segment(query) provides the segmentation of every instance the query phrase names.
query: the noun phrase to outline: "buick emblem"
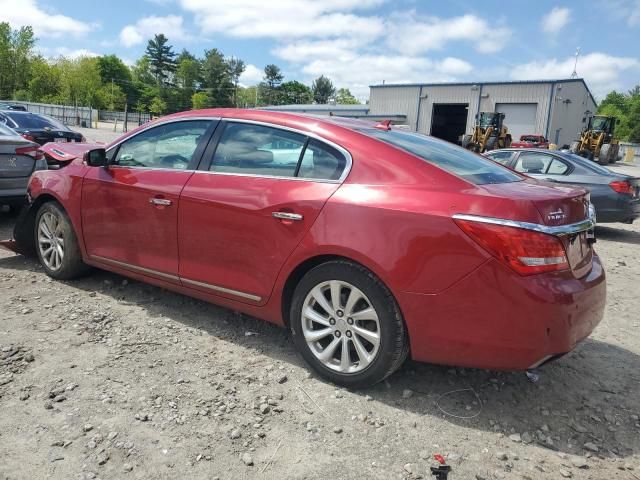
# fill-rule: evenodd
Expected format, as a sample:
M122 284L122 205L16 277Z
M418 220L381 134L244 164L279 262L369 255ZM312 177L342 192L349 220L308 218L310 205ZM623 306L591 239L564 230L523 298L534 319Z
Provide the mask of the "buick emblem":
M562 220L566 218L566 214L560 209L556 210L558 211L550 212L547 216L548 220L553 221L557 221Z

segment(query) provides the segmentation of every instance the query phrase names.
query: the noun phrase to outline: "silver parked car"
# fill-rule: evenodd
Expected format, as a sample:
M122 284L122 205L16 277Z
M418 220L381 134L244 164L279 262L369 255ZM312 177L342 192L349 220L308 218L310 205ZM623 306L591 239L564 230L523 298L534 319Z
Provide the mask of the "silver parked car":
M47 164L43 154L40 150L38 144L24 138L13 130L4 125L0 124L0 205L7 205L16 208L25 203L27 184L32 173L37 170L47 169Z

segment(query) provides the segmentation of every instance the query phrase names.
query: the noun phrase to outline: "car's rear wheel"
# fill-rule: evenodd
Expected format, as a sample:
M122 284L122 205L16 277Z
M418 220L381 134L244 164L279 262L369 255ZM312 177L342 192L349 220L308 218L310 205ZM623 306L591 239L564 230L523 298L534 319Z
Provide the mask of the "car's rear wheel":
M294 293L290 315L290 324L295 344L309 365L323 377L337 384L354 388L370 386L392 374L404 361L408 352L406 333L400 309L388 288L374 275L362 266L346 261L338 260L325 263L309 271L301 280Z
M56 202L46 202L40 208L36 216L35 229L35 240L38 257L47 275L57 279L65 280L75 278L87 272L89 267L83 262L77 239L70 220L62 208Z

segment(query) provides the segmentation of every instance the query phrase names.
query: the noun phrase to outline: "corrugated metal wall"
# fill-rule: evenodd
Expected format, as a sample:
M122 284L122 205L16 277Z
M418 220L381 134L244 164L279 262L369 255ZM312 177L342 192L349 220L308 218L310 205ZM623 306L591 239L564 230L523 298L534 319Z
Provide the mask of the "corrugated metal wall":
M388 115L403 114L407 116L407 124L413 129L415 129L417 113L418 98L420 87L406 86L395 87L371 88L369 111L370 115Z
M431 129L433 104L468 104L467 132L470 133L474 122L475 116L478 111L495 111L495 103L534 103L538 105L536 119L536 132L530 133L545 133L547 123L551 83L540 84L462 85L452 85L422 86L418 131L422 133L430 133ZM407 117L407 124L415 130L418 113L417 104L420 91L420 86L395 86L393 87L372 87L370 98L370 114L399 113L405 113ZM477 108L479 99L481 108Z
M450 86L444 85L442 86L427 86L423 87L420 115L420 120L418 130L421 133L429 134L431 130L433 107L434 104L468 104L467 131L473 125L476 112L479 93L479 86L455 85Z
M548 131L548 136L550 141L557 144L561 147L564 145L569 145L579 138L580 133L585 125L582 121L586 116L587 111L594 113L597 108L591 97L582 82L560 82L554 85L554 99L552 103L552 109L551 120Z

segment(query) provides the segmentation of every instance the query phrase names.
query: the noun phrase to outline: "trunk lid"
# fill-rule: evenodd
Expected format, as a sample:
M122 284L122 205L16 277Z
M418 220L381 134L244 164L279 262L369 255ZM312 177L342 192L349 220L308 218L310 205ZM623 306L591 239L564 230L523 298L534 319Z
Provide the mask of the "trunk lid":
M16 153L16 149L23 147L27 147L31 145L36 145L18 136L0 136L0 178L12 178L27 177L32 173L35 162L33 157L26 155Z
M523 218L522 221L532 223L540 223L547 227L560 227L586 221L590 216L590 201L589 192L583 188L566 185L560 185L531 179L519 182L485 185L481 186L493 195L521 200L529 200L539 214L541 220L533 221L529 218ZM590 272L593 253L592 242L593 232L585 230L576 233L566 234L558 234L564 244L568 261L575 276L580 277Z

